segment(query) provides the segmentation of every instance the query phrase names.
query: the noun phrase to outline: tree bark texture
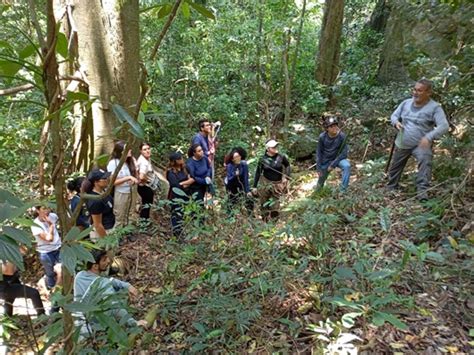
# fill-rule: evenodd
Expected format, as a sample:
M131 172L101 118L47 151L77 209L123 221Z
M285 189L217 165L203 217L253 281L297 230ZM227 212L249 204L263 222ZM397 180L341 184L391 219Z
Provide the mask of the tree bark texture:
M325 5L322 26L319 41L319 47L316 62L317 63L315 76L317 81L324 85L332 85L337 77L339 69L340 46L344 12L344 0L326 0Z
M111 109L111 102L121 104L132 116L135 111L135 105L138 99L140 91L139 80L139 12L138 0L92 0L88 1L78 0L72 0L73 10L72 14L77 25L79 63L89 85L89 92L92 98L98 99L92 104L92 110L94 129L94 150L95 156L111 153L114 137L113 130L117 125L116 118Z

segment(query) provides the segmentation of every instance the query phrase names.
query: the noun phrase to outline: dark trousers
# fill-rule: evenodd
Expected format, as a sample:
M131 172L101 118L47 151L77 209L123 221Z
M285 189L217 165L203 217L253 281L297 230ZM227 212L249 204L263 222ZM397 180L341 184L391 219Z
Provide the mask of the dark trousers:
M34 306L38 315L45 313L43 305L39 292L35 289L31 287L21 284L20 280L16 277L12 276L4 276L4 281L0 281L0 298L4 300L4 306L5 314L9 316L13 316L13 304L16 298L22 298L31 299Z
M140 186L139 184L138 189L138 193L140 196L142 200L142 206L140 212L140 218L147 219L149 219L150 215L151 205L153 204L154 198L154 193L152 189L150 187L146 186Z
M411 149L404 149L396 148L394 153L392 162L388 174L389 180L387 186L392 189L397 188L404 169L409 158L413 156L416 160L418 164L418 169L416 181L417 189L418 194L426 194L426 190L428 189L431 179L432 165L432 158L433 156L431 148L424 149L417 147Z
M254 203L252 198L247 197L245 192L243 183L237 178L230 180L226 187L228 194L227 210L230 214L233 209L245 207L247 213L251 214L254 207Z

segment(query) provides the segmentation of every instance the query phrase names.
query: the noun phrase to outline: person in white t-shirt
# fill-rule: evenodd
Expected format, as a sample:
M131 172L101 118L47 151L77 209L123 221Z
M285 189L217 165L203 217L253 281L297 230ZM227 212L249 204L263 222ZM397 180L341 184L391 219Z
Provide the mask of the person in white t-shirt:
M51 213L49 208L45 206L35 206L35 213L37 216L34 221L34 224L31 228L32 233L36 240L39 259L44 268L46 276L46 286L50 291L56 284L60 284L61 276L60 251L61 245L61 240L56 225L58 217L55 213Z
M144 142L140 146L140 155L137 161L137 168L139 176L138 194L140 195L142 202L142 206L140 212L140 218L148 220L150 216L150 210L154 200L154 191L159 187L156 181L157 179L155 175L153 167L151 161L151 148L149 143Z
M133 204L132 194L133 190L133 186L138 184L138 180L136 174L135 160L132 155L131 150L128 150L127 154L127 158L120 170L114 183L115 188L114 195L113 211L116 219L115 228L119 228L128 225L129 221L129 217L132 210ZM107 166L107 170L113 175L115 170L119 165L120 159L125 148L125 142L123 141L116 142L112 153L112 157Z

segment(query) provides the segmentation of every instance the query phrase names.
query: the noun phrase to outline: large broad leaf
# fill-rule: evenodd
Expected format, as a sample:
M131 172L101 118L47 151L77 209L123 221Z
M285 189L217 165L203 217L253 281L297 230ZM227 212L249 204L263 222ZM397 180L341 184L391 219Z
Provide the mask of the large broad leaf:
M70 241L79 240L89 235L93 228L91 227L88 228L81 231L77 226L74 226L68 233L64 239L64 241Z
M13 77L22 67L21 65L15 62L6 60L1 60L0 63L0 74L2 74L8 77Z
M189 4L187 2L183 2L181 6L181 11L184 17L187 19L190 17L190 11Z
M94 262L94 258L92 254L83 246L79 244L73 244L71 247L78 260L79 261L83 261Z
M379 216L380 218L380 224L383 231L387 233L390 229L391 228L390 209L386 208L385 208L383 209L382 209Z
M5 235L0 235L0 260L6 260L11 262L17 266L21 271L24 271L23 260L22 256L20 252L19 247L15 242Z
M130 116L126 110L121 106L117 104L112 104L113 111L117 117L121 122L125 122L131 127L130 132L136 137L143 140L144 138L144 132L140 124Z
M166 4L162 6L158 12L158 19L159 19L163 18L167 16L171 13L172 7L171 5L167 4Z
M4 226L3 228L3 232L8 236L19 243L27 245L29 248L31 245L31 235L23 230L8 226Z
M386 321L390 323L396 327L403 330L407 330L408 326L397 318L397 317L392 314L387 313L378 311L376 311L373 316L372 319L372 323L377 326L382 326Z
M36 53L36 51L37 47L33 44L31 43L28 45L19 52L19 56L22 60L23 59L27 58Z
M7 220L12 220L20 216L24 213L25 213L28 208L28 206L18 207L12 206L11 204L7 203L0 203L0 223L1 223Z
M56 48L56 52L62 56L65 60L68 56L68 42L67 38L65 34L61 32L59 32L57 36Z
M0 203L8 202L10 204L17 207L23 206L24 204L23 202L9 191L1 189L0 190Z
M176 187L173 187L172 190L175 194L179 196L186 197L187 195L183 190Z
M96 317L100 324L106 326L108 329L108 333L111 340L124 346L128 346L128 335L115 319L108 314L104 313L97 313L93 315Z
M77 257L72 247L68 245L63 245L61 248L60 255L61 261L62 263L72 275L75 273L75 269L77 264Z
M191 1L190 0L186 0L186 4L187 3L198 12L202 15L208 18L215 20L215 15L209 10L201 5Z

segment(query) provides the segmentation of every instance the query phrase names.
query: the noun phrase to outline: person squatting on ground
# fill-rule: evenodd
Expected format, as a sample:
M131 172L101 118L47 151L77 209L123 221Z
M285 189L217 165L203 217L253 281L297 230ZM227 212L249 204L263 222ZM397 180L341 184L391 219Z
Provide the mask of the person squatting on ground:
M348 187L350 178L351 166L348 158L348 151L347 136L340 130L337 116L328 116L324 122L325 132L320 134L316 152L316 166L318 177L317 188L319 189L323 187L328 176L331 171L338 167L342 170L342 179L340 187L341 191L345 192Z
M135 191L134 188L138 183L135 160L130 149L127 149L127 157L118 174L114 183L114 194L113 198L114 202L114 213L116 220L115 228L123 227L129 224L129 219L135 205L134 200L135 200L134 195ZM123 141L116 142L112 153L112 157L107 166L107 171L113 174L118 166L123 152L125 148L125 142Z
M151 161L151 145L145 142L140 145L140 155L137 161L137 168L139 177L138 192L141 198L141 203L140 218L147 220L150 218L151 205L153 204L155 192L159 187L159 180L154 171Z
M193 144L190 148L188 154L189 157L186 162L186 168L190 176L195 181L189 186L190 195L196 194L195 200L201 203L203 203L206 192L212 188L212 178L211 180L212 173L209 161L204 155L203 148L198 144Z
M53 289L55 285L61 283L61 271L60 256L61 240L56 225L58 217L55 213L51 213L49 208L43 205L35 207L35 213L37 217L34 220L34 224L31 228L32 233L35 238L37 245L36 249L41 263L45 271L46 277L45 281L47 289L49 290Z
M113 197L109 195L99 199L87 199L87 208L91 217L91 222L93 226L93 230L90 235L91 239L95 241L109 234L113 231L115 223L115 216L113 212ZM82 191L89 194L99 196L104 193L108 185L108 181L111 173L97 168L92 170L84 181L82 187Z
M278 153L278 142L273 139L269 139L265 144L266 150L265 154L259 159L254 179L253 192L258 192L262 213L263 220L267 221L271 218L278 218L280 205L280 197L286 192L291 171L290 164L286 156ZM256 189L260 180L260 188Z
M73 215L80 201L80 196L81 188L82 184L86 177L77 177L67 183L67 188L71 194L70 203L70 210ZM90 224L90 216L87 208L83 205L80 210L79 214L76 220L75 225L81 230L89 228Z
M126 310L126 297L120 297L121 292L126 293L130 296L137 297L139 292L129 283L113 278L102 277L100 274L106 272L109 268L111 261L105 250L93 250L92 254L95 262L87 262L86 269L77 273L74 279L74 300L77 302L89 303L91 299L107 301L111 299L111 303L107 303L107 308L106 315L114 317L117 321L130 327L147 324L143 320L137 322ZM82 326L81 331L81 335L86 337L92 335L95 331L100 330L99 324L93 317L86 322L86 318L84 314L80 313L76 313L76 326Z
M0 299L4 299L4 313L10 317L13 315L13 304L16 298L22 298L31 299L32 302L38 316L45 313L44 307L39 293L37 289L28 286L21 283L19 271L18 271L16 266L12 263L4 261L0 261L2 268L3 280L0 281Z
M231 150L226 159L226 175L224 182L228 195L228 208L229 212L236 208L240 208L244 205L249 214L253 209L253 203L250 191L248 165L246 161L247 153L242 147L236 147Z
M426 79L422 79L416 82L412 92L412 98L403 101L391 115L391 123L398 131L395 143L395 150L390 168L388 172L388 180L387 189L392 190L397 189L402 174L405 166L410 156L414 156L418 164L418 171L416 180L417 192L417 198L422 201L427 200L428 196L427 192L431 179L433 151L432 150L432 144L434 140L439 138L448 131L449 125L444 112L439 103L431 99L433 85L431 81Z
M180 237L183 229L184 205L189 199L190 191L189 186L195 182L189 175L186 169L183 158L181 153L176 152L171 154L170 153L168 168L166 174L167 181L169 182L169 190L168 197L171 201L171 216L172 232L175 237ZM181 194L176 192L176 189L181 190Z

